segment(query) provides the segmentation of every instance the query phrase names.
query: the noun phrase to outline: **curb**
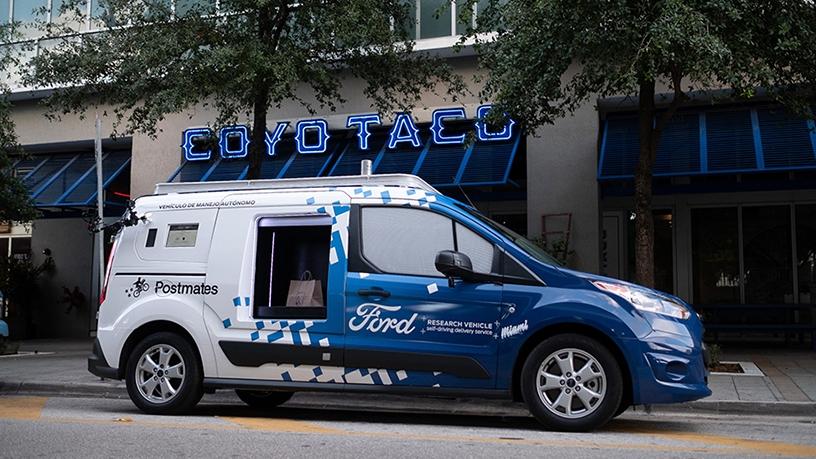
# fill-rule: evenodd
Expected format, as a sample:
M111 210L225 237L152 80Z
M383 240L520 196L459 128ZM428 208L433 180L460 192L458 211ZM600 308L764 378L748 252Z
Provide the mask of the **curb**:
M102 382L98 383L49 383L27 382L4 382L0 381L0 395L19 394L30 394L60 396L91 396L99 398L127 398L128 396L124 383L112 384Z
M779 416L797 416L816 417L816 402L763 401L710 401L702 400L678 404L653 406L651 411L670 413L682 413L691 414L695 413L706 414L733 414Z
M513 402L462 398L458 398L456 404L441 404L446 408L440 408L439 397L406 396L367 394L341 395L322 392L302 392L286 405L293 407L344 410L440 414L526 417L530 415L522 404ZM775 416L803 416L816 417L816 402L756 401L701 401L667 405L653 405L645 409L638 407L636 412L654 413L701 414L733 414ZM73 383L0 382L0 395L25 394L59 396L91 396L96 398L125 399L129 396L123 382ZM206 397L211 402L237 402L237 398L230 392L221 391Z

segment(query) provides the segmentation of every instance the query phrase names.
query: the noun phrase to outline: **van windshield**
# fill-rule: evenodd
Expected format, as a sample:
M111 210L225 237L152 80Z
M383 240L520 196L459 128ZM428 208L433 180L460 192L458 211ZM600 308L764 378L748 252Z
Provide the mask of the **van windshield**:
M512 241L523 251L533 258L543 263L558 266L563 266L561 262L548 253L533 242L504 226L494 221L477 210L473 208L457 202L459 208Z

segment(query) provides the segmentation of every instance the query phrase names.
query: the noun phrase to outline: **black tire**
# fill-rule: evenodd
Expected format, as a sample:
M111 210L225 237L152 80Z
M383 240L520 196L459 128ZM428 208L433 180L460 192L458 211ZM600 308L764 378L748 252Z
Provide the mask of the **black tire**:
M616 418L621 415L628 410L631 406L630 404L622 402L616 411L613 417L614 418Z
M259 391L236 389L235 391L238 397L245 403L251 407L264 410L271 410L288 401L295 394L292 392Z
M609 350L598 342L586 336L575 334L564 334L554 336L544 341L534 348L525 361L521 375L521 392L529 410L546 429L575 432L593 430L606 424L615 414L621 405L623 386L621 371L617 361ZM541 398L557 398L561 392L571 387L568 405L572 410L576 403L573 399L578 397L575 387L590 388L575 381L579 378L574 375L570 378L560 374L560 365L558 375L564 378L558 378L565 381L564 386L545 391L546 395L539 395L537 384L538 373L543 364L551 365L556 362L551 356L560 351L567 352L568 349L576 349L591 356L602 370L605 381L595 380L586 384L593 384L592 388L600 389L600 383L606 388L602 397L589 399L589 408L581 401L577 402L587 414L583 415L579 412L575 418L567 417L566 407L556 406L551 410ZM567 354L556 354L562 357ZM589 393L585 390L583 394Z
M136 345L128 358L125 374L125 378L128 394L135 405L144 412L150 414L177 414L187 412L195 406L203 395L203 376L197 353L192 344L184 338L175 333L167 332L159 332L148 336ZM150 349L159 345L165 345L170 346L176 350L180 356L175 358L183 363L184 377L181 381L175 395L166 402L158 402L152 401L145 397L138 388L136 369L143 354Z

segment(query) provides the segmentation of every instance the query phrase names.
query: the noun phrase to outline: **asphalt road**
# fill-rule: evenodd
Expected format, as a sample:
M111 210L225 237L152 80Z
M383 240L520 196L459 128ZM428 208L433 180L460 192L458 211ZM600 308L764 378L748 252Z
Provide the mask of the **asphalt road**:
M816 419L628 413L598 432L586 434L543 432L531 418L463 415L424 415L358 410L332 410L281 407L273 412L262 413L240 405L209 402L201 403L193 414L185 416L150 416L139 413L127 399L71 398L29 396L0 396L0 457L168 457L185 456L208 457L406 457L542 457L546 456L623 458L640 457L699 457L794 456L816 457Z

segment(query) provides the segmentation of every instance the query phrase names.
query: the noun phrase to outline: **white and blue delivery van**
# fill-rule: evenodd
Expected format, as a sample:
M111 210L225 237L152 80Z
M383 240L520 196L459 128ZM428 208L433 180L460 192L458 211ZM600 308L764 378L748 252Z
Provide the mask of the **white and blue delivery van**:
M709 396L700 321L689 305L676 297L629 283L566 269L532 243L411 175L365 175L325 178L158 184L154 195L139 198L124 217L113 243L98 320L98 335L88 369L98 376L125 380L130 398L147 413L180 413L193 407L206 391L234 389L247 404L268 409L283 403L298 391L366 392L503 398L523 401L544 427L562 430L590 430L602 425L631 405L682 402Z

